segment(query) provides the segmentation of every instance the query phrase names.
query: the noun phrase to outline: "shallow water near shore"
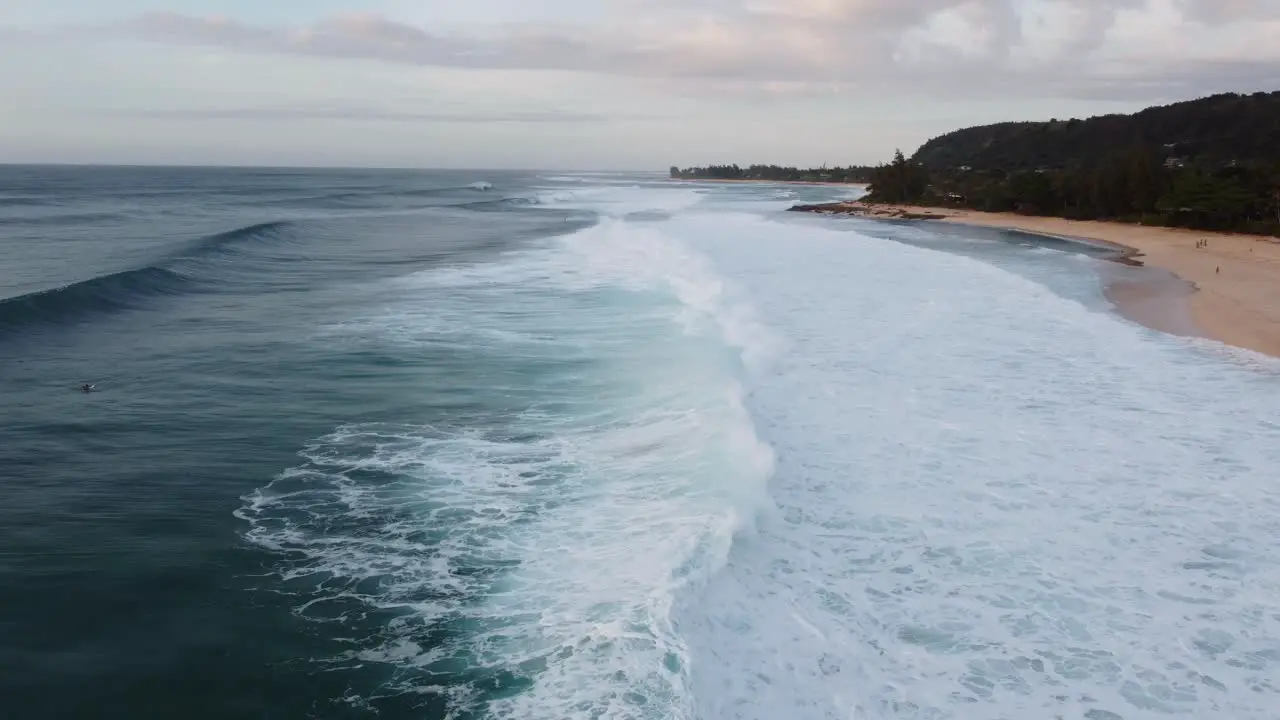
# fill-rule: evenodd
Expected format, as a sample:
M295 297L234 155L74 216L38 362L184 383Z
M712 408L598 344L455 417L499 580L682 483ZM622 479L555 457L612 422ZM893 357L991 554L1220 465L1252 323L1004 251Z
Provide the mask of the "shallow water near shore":
M0 168L0 398L0 469L0 686L10 717L749 718L1269 718L1280 701L1280 564L1271 550L1280 540L1280 396L1277 361L1139 327L1115 314L1104 288L1141 270L1100 262L1096 250L1027 235L932 224L798 217L787 206L849 196L843 187L668 182L656 175L502 173Z
M1131 250L1105 242L992 227L958 225L928 221L856 221L861 232L911 245L965 256L996 264L1035 279L1062 294L1096 309L1108 307L1098 302L1100 297L1124 317L1160 332L1194 338L1208 338L1207 334L1194 321L1188 304L1196 286L1163 269L1122 261ZM1099 283L1090 285L1060 273L1053 258L1039 270L1029 261L1030 253L1054 251L1080 258L1088 258L1106 262L1088 263Z

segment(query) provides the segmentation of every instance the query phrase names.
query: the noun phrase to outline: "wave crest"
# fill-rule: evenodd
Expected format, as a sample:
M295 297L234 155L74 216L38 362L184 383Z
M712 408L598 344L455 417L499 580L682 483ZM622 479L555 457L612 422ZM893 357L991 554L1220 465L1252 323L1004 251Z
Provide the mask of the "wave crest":
M200 238L178 253L160 262L138 268L102 275L59 287L0 300L0 333L14 332L35 326L73 323L91 314L107 313L139 308L157 298L177 296L196 291L206 283L190 263L217 254L223 254L248 242L265 242L286 238L293 224L284 220L250 225Z

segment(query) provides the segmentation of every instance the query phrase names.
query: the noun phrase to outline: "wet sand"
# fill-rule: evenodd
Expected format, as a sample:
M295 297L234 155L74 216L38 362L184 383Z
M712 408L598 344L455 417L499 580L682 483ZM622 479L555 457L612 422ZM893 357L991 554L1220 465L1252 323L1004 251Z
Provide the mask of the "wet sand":
M1184 306L1199 334L1238 347L1280 357L1280 239L1261 236L1207 232L1109 222L1084 221L940 208L899 207L848 202L826 206L829 212L877 218L929 219L943 222L1008 229L1097 242L1117 248L1117 260L1161 268L1186 282L1173 282L1171 278L1135 277L1113 280L1106 294L1125 316L1158 330L1187 334L1179 306Z

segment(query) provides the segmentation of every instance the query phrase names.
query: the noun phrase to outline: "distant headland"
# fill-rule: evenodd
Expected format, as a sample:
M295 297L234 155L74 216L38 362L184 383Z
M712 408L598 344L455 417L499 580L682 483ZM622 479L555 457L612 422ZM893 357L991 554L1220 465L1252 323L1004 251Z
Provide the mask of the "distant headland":
M1280 91L1248 94L1227 93L1149 109L1133 114L1038 122L1008 122L953 131L926 142L909 158L898 150L890 163L874 166L801 168L772 165L713 165L670 169L670 178L689 180L862 183L870 185L865 202L936 207L1084 220L1105 220L1196 229L1280 236Z
M744 168L736 164L681 168L674 166L670 167L670 178L675 179L793 182L864 184L870 182L875 168L867 166L801 168L772 165L751 165Z
M1209 230L1280 236L1280 92L1260 92L1249 95L1223 94L1161 107L1153 107L1131 115L1112 115L1081 119L1007 123L962 129L929 140L908 159L898 152L890 163L872 169L867 202L930 206L1085 220L1104 220Z

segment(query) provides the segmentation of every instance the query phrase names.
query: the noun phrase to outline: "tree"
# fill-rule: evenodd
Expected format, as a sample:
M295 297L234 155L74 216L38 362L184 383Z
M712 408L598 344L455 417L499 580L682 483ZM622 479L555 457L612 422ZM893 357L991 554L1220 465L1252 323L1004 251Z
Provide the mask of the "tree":
M1219 177L1196 170L1180 172L1175 178L1169 191L1161 198L1160 209L1177 225L1209 229L1223 229L1230 228L1246 218L1251 195L1233 179Z
M1057 211L1058 203L1050 180L1045 173L1024 171L1010 175L1008 195L1014 210L1028 214L1049 214Z
M891 164L878 166L871 172L870 192L866 200L875 202L898 203L917 203L923 200L928 189L929 181L928 173L921 165L907 160L899 148L895 153Z
M1158 160L1152 152L1144 148L1136 148L1131 151L1126 159L1126 180L1128 184L1127 193L1130 199L1129 204L1132 210L1144 214L1155 211L1157 203L1163 191Z
M1275 221L1277 226L1276 233L1280 235L1280 172L1277 173L1271 177L1269 183L1271 187L1270 192L1270 210L1274 215Z

